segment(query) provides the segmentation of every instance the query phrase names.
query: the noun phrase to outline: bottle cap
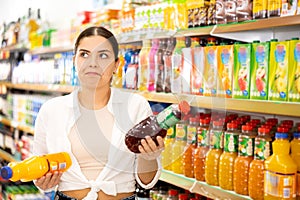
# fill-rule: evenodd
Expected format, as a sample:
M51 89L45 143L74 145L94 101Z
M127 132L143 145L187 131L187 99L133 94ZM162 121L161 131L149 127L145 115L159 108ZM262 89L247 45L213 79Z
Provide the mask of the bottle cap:
M258 128L258 133L265 134L266 134L270 133L270 129L269 128L265 128L261 127L262 128Z
M253 127L249 125L243 125L242 127L242 131L252 131L253 129Z
M277 130L277 132L282 133L288 133L289 129L286 127L278 127Z
M174 196L178 195L178 191L174 189L170 189L168 192L168 194Z
M227 129L237 129L238 126L237 123L227 123Z
M293 137L299 139L300 137L300 132L294 132L293 135Z
M0 173L1 173L1 177L6 180L10 179L11 178L12 178L13 171L12 171L11 167L7 166L5 166L1 168L1 172Z
M190 109L190 106L187 101L181 101L179 104L179 109L182 113L186 114L189 113Z

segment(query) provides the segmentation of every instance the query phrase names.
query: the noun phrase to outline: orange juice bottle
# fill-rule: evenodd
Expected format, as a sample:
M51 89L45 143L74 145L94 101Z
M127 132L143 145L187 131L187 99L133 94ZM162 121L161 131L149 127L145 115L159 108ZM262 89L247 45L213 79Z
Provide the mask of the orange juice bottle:
M147 87L148 79L147 81L148 76L147 72L149 63L149 54L151 46L151 41L149 40L143 40L143 45L138 56L139 57L138 68L138 89L141 91L147 91Z
M219 170L219 160L221 155L223 151L223 137L224 133L223 126L223 122L221 121L213 121L213 127L210 131L210 148L207 154L205 162L205 181L210 185L214 185L218 186L219 184L219 178L218 174Z
M234 169L233 171L234 162L237 156L238 148L238 142L239 132L237 128L238 125L235 123L227 123L227 130L224 134L224 150L220 158L219 167L219 186L224 189L229 190L233 190L233 175Z
M210 118L206 118L204 119L200 119L200 125L197 130L197 147L194 152L194 175L196 180L201 181L205 181L205 161L207 153L209 149L209 130Z
M8 165L1 168L1 176L3 179L10 180L14 182L18 181L27 182L37 179L43 176L49 172L54 173L52 172L59 171L64 172L71 166L72 162L70 157L68 153L64 152L59 152L61 153L56 153L43 155L39 156L33 156L24 160L20 162L10 162Z
M254 160L250 163L249 176L248 188L249 196L254 199L261 200L265 199L264 198L264 160L270 156L271 148L271 144L272 140L270 134L270 129L264 128L258 128L258 135L255 139Z
M196 147L196 136L198 124L199 121L197 117L191 117L189 120L189 124L187 127L187 144L186 144L183 156L183 174L187 177L193 178L194 177L193 162L193 154Z
M183 174L183 167L182 163L183 161L183 157L184 149L186 145L187 131L187 121L186 119L182 119L179 123L176 124L176 136L174 144L172 146L172 156L171 154L172 161L171 168L173 172L179 174Z
M242 128L242 133L239 137L238 157L235 160L234 165L233 186L235 192L239 194L246 195L248 195L248 182L249 170L250 164L253 159L255 137L256 133L252 132L252 128L251 126L243 125Z
M298 127L298 131L293 134L293 140L291 142L291 156L293 160L294 160L297 165L297 174L296 187L297 199L300 199L300 127Z
M172 156L171 158L172 150L172 146L175 140L176 132L175 125L167 130L167 134L165 139L164 140L165 146L164 150L161 155L162 159L162 161L161 159L163 169L167 170L171 170Z
M275 141L272 143L273 153L270 157L266 159L265 163L264 186L264 200L277 200L281 199L294 200L296 199L296 180L297 166L289 154L290 150L290 143L288 139L288 133L280 133L276 132L275 137Z

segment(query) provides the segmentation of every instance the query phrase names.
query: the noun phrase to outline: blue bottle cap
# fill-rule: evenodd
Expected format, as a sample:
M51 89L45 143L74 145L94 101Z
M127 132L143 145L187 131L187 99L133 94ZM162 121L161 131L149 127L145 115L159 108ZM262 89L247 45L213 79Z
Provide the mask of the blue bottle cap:
M288 134L286 133L282 133L276 132L275 134L275 138L278 139L287 139L288 138Z
M12 169L8 166L4 166L3 168L2 166L0 173L1 173L1 177L6 180L10 179L11 178L13 173Z
M294 138L300 138L300 132L294 132L293 135Z

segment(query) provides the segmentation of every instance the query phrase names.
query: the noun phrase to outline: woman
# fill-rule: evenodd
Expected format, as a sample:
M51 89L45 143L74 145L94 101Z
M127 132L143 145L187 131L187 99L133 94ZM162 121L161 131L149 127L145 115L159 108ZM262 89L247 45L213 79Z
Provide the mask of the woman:
M85 199L90 200L99 199L103 200L112 199L134 199L135 186L136 182L146 189L154 186L160 175L160 154L165 145L161 137L157 138L158 146L149 136L142 140L142 145L139 146L140 154L135 154L129 151L124 142L126 132L136 124L152 114L148 101L137 94L132 94L111 88L110 85L112 77L118 66L118 44L113 34L103 27L90 27L80 33L75 43L75 54L73 59L78 75L80 87L68 95L53 98L42 105L36 120L34 140L34 153L38 155L65 151L69 153L73 163L69 170L64 173L49 173L34 182L39 189L46 191L57 190L55 199Z

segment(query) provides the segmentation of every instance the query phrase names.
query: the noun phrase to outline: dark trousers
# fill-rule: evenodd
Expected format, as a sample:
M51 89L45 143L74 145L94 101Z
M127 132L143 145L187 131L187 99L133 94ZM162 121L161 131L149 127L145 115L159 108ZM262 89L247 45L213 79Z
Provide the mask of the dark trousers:
M66 195L59 191L57 191L55 196L55 200L78 200L75 198L73 198ZM132 195L132 196L122 199L123 200L135 200L135 195Z

